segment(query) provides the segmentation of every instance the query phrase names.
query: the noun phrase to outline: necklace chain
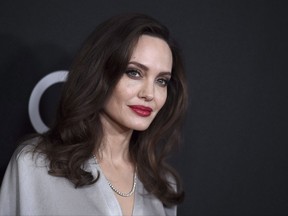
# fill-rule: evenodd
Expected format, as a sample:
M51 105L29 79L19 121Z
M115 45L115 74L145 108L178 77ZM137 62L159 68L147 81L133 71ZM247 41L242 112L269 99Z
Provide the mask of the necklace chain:
M126 193L124 193L120 191L112 185L112 183L104 176L109 186L114 192L120 196L124 197L128 197L132 195L135 191L136 185L137 179L136 181L137 175L136 177L136 172L134 172L133 183L132 190L131 188L130 192ZM96 163L97 163L97 160L95 155L93 153L93 157Z
M129 191L131 192L125 193L124 193L120 191L113 186L110 181L109 182L107 178L106 180L108 183L111 189L117 194L123 197L128 197L132 195L135 191L136 185L136 171L134 174L133 182L133 186L131 190Z

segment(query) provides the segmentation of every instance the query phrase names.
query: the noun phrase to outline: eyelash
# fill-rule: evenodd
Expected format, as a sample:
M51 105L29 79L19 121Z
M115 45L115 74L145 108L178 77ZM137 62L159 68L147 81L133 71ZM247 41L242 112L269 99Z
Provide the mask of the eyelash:
M166 87L168 84L170 80L169 79L161 78L156 81L163 87ZM160 82L159 83L159 81L160 81Z
M140 71L136 69L128 69L126 72L126 74L131 78L135 78L133 79L137 78L142 77L142 75ZM134 76L133 74L134 72ZM135 75L136 74L138 75Z
M125 72L127 75L129 77L133 79L139 79L143 77L141 71L140 71L137 69L127 69L127 71ZM159 78L155 81L160 85L158 86L165 87L168 85L168 84L170 80L171 79L165 78Z

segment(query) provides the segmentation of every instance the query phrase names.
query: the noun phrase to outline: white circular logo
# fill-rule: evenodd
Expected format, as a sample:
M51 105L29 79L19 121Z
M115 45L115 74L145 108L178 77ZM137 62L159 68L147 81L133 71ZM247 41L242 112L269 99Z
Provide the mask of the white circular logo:
M49 130L49 129L43 121L42 121L39 110L40 100L44 92L52 85L61 82L65 82L68 72L63 70L61 71L56 71L49 74L42 78L36 85L32 91L29 101L28 110L31 123L35 130L39 133L43 133Z

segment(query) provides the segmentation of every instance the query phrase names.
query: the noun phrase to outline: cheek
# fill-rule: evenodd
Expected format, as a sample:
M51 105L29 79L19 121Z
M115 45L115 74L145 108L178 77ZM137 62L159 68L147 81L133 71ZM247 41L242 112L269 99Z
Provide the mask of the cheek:
M135 92L138 87L138 85L137 87L138 82L134 80L132 80L128 78L124 75L123 76L119 81L115 88L114 93L115 97L116 97L120 100L127 99L131 98L134 94L135 96Z
M126 104L130 101L134 94L133 92L133 88L131 88L131 84L127 83L120 82L115 88L109 100L108 101L108 105L119 111L124 108Z
M159 110L163 107L166 101L167 97L167 89L161 89L158 94L157 99L157 105Z

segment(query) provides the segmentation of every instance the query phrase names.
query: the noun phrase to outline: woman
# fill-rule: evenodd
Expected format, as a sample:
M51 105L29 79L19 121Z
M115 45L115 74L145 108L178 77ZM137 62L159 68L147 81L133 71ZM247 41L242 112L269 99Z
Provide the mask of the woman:
M184 194L175 171L164 162L167 155L179 141L180 125L186 106L187 97L183 67L179 53L166 28L153 18L139 14L127 14L111 18L98 26L86 41L76 57L64 86L55 124L48 132L27 141L14 153L6 172L1 189L0 202L0 215L11 215L176 215L176 205L182 201Z

